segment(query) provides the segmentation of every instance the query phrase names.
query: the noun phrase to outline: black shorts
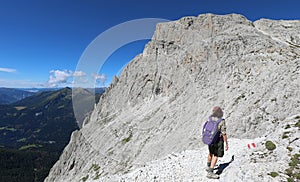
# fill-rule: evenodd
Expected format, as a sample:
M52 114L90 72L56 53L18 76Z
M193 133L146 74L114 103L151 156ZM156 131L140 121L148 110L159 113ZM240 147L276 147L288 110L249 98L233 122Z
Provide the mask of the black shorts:
M217 142L213 144L208 146L210 154L212 154L219 157L223 157L224 155L224 141L222 140L218 140Z

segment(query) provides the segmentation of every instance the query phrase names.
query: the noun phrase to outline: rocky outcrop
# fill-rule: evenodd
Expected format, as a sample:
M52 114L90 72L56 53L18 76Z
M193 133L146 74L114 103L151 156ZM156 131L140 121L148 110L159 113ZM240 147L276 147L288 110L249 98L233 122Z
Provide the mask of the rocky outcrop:
M299 140L300 136L298 122L299 124L299 114L288 118L280 123L275 132L271 133L266 132L266 134L254 139L230 139L229 150L225 154L223 158L220 158L217 166L214 172L220 175L220 179L214 181L226 181L230 182L235 181L261 181L285 181L289 178L298 175L300 171L299 167L300 163L295 166L295 157L300 157L300 151L296 150L300 148L300 144ZM204 181L202 182L213 181L206 178L205 163L207 155L207 145L198 149L184 151L180 153L171 153L159 160L148 162L144 167L140 167L124 175L115 175L99 178L99 181ZM97 169L93 169L87 174L90 176L89 181L97 177ZM274 143L275 149L269 147L266 143Z
M100 101L89 118L85 120L84 127L79 131L73 134L72 139L64 151L60 159L53 167L46 181L77 181L89 179L88 174L93 168L97 168L97 174L92 178L99 179L104 176L119 175L143 166L148 162L162 158L172 153L180 153L187 150L194 150L202 147L201 138L201 126L211 111L212 106L219 105L224 108L228 134L230 138L257 138L266 133L274 133L281 122L290 116L300 114L300 79L299 75L300 69L299 29L300 21L288 21L262 20L253 23L241 15L234 14L222 15L204 14L197 17L185 17L177 21L159 24L152 39L146 46L143 52L131 61L101 97Z

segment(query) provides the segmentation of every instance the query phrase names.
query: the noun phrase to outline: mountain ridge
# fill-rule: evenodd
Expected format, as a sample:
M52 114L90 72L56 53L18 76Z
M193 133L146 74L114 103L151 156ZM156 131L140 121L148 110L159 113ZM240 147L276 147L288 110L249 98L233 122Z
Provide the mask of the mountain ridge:
M23 99L29 96L34 95L34 93L22 90L22 89L7 88L1 87L0 90L0 103L1 105L14 103L15 102L19 100Z
M40 145L46 145L48 141L54 141L58 144L62 139L67 137L68 141L71 132L78 128L76 121L73 115L72 104L72 91L68 88L59 90L55 91L47 91L38 93L32 96L27 97L10 105L6 105L1 107L2 119L1 123L1 127L11 128L12 136L4 130L0 130L6 133L7 137L3 136L1 138L1 144L8 147L12 144L11 147L21 147L24 140L21 141L22 138L26 138L25 143L30 144L30 141L26 141L31 138L33 140L32 143L36 143L35 139L36 137L40 139ZM65 129L66 136L59 138L55 132L59 130L59 126L58 128L54 127L61 125L59 120L66 122L64 126L69 126L73 125L72 129ZM67 141L64 141L63 141L63 147ZM49 133L50 128L54 129ZM45 137L45 141L41 140ZM13 144L19 144L15 146Z
M0 181L43 181L48 174L51 166L57 161L59 156L69 140L72 132L79 129L78 122L78 118L75 117L72 102L76 98L78 102L83 103L87 100L95 99L96 104L99 100L100 95L93 93L89 90L78 88L72 89L67 87L65 88L38 92L33 95L8 105L0 105L0 151L1 155L0 159L1 163L0 168ZM82 115L88 114L86 112L91 112L92 108L85 108Z
M266 19L252 22L241 15L235 14L224 15L204 14L197 17L184 17L176 21L158 24L152 39L145 47L143 53L135 57L124 69L120 76L116 78L100 99L99 103L91 114L85 121L82 129L73 133L69 144L65 149L59 160L53 167L46 181L68 181L84 179L94 164L102 167L98 177L121 175L135 169L139 166L166 156L171 153L176 153L201 147L201 126L210 113L211 108L215 105L221 105L225 112L225 116L229 138L256 138L268 131L274 132L279 123L289 117L300 113L299 89L299 64L300 52L297 44L300 21L292 24L296 27L282 29L281 23L288 24L289 21L274 21L270 24ZM270 27L277 27L275 33ZM290 33L279 33L284 30ZM291 40L295 45L288 44Z

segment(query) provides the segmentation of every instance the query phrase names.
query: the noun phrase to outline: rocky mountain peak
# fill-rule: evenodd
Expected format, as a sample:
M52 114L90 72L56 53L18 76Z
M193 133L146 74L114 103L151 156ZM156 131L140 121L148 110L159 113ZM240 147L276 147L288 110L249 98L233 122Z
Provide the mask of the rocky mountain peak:
M88 174L91 166L96 165L101 167L98 177L124 173L146 164L147 162L162 158L171 153L202 148L201 137L201 130L203 123L209 115L214 105L219 105L224 109L227 128L229 138L250 138L265 137L274 131L284 119L300 113L299 87L300 57L300 51L298 42L300 21L293 21L259 20L253 23L241 15L234 14L224 15L204 14L197 17L184 17L177 21L158 24L152 40L146 45L143 53L137 56L128 64L119 77L114 79L112 84L101 97L99 103L80 131L73 133L72 139L59 160L55 165L46 181L80 179Z

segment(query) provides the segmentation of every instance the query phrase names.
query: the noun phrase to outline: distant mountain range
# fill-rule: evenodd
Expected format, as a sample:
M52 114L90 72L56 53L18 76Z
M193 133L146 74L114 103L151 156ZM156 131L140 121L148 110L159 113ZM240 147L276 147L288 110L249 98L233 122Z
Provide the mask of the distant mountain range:
M16 102L30 96L34 95L39 92L52 91L56 91L64 88L6 88L2 87L1 89L0 87L0 105L9 104ZM95 92L97 94L103 94L106 88L105 87L101 87L99 88L85 88L85 90L87 90L91 92Z
M25 98L29 96L31 96L35 94L35 93L23 90L11 88L0 88L0 104L9 104Z
M72 92L72 88L65 88L57 90L38 91L37 93L13 89L6 89L2 88L3 93L8 92L5 94L13 96L13 93L18 93L21 97L20 93L24 93L24 97L27 96L27 97L11 104L0 105L0 156L15 156L15 159L24 158L24 152L29 155L25 157L27 162L23 162L19 165L20 160L6 160L6 158L0 158L0 181L19 181L21 178L24 182L24 177L17 178L13 169L6 169L7 163L14 164L20 168L26 163L32 163L32 169L22 171L33 178L28 178L28 181L42 181L46 176L50 168L58 158L62 150L68 142L73 131L79 129L78 123L82 123L82 121L77 121L74 115L72 100L72 94L79 103L83 103L87 100L93 99L98 102L101 94L97 94L105 91L102 89L98 89L96 94L92 93L90 90L77 88ZM94 108L85 108L83 115L87 114ZM33 93L35 95L28 96ZM38 157L31 157L33 156L40 156ZM40 166L38 168L34 166Z
M32 147L39 148L48 148L55 151L65 145L72 131L79 129L73 114L72 101L72 90L68 88L56 91L47 91L38 93L34 96L28 97L13 104L12 105L0 106L0 113L2 117L0 123L0 145L16 148Z

